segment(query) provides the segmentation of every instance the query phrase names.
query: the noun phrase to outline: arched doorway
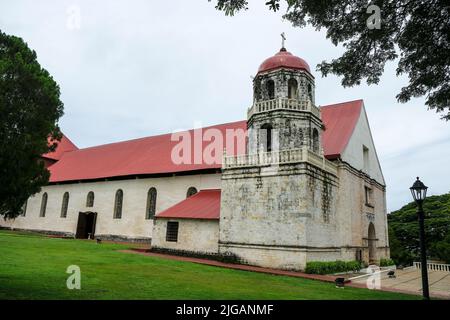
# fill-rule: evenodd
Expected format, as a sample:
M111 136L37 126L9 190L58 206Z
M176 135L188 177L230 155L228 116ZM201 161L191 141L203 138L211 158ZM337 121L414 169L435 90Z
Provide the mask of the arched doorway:
M93 239L95 234L95 229L96 223L97 213L88 211L89 212L79 212L78 221L77 225L76 238L81 239Z
M376 236L374 224L371 222L369 225L368 231L368 235L369 263L374 263L376 260Z

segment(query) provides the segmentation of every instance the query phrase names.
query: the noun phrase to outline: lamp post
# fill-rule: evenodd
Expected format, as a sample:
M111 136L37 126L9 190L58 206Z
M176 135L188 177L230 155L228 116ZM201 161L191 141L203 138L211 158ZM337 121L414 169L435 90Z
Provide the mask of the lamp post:
M426 197L427 187L419 180L418 176L417 179L414 183L410 190L418 208L419 234L420 240L421 262L422 284L423 298L429 301L429 288L428 284L427 261L426 257L425 234L424 221L423 202Z

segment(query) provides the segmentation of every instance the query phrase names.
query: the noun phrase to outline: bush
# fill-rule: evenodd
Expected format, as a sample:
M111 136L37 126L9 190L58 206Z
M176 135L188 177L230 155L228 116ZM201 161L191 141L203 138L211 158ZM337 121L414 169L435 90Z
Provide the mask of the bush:
M315 261L307 262L305 272L311 274L330 274L342 272L355 271L359 271L361 268L361 262L357 261L342 261L336 260L338 261L330 261L326 262L320 261Z
M199 252L183 250L175 249L162 248L154 246L148 251L152 252L172 255L190 257L202 259L207 259L216 260L220 262L228 263L241 264L246 264L246 261L242 260L239 256L229 252L219 253Z
M387 259L381 258L380 261L380 267L391 266L395 265L395 264L394 260L393 260L389 258Z
M352 271L356 272L359 271L362 267L362 263L358 261L349 261L347 262L346 263L346 271Z

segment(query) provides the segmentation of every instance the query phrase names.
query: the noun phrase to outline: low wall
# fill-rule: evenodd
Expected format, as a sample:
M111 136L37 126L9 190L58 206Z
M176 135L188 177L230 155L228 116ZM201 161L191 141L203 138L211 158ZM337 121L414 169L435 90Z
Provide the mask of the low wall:
M202 253L218 253L219 224L219 220L191 219L178 219L158 218L154 220L153 236L152 241L152 247L163 249L169 249L183 251ZM179 222L178 239L176 242L170 241L166 241L167 221Z
M278 247L237 244L220 244L219 249L219 253L224 254L231 253L237 256L241 262L246 264L269 268L289 270L303 270L306 266L306 254L305 249L290 248L284 247Z

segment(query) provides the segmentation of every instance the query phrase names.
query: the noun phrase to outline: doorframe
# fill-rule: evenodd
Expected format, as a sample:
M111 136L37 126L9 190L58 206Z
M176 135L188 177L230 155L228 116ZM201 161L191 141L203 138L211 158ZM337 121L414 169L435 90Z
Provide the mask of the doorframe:
M79 211L79 212L76 229L75 238L80 239L89 239L89 233L91 233L91 239L95 239L96 224L98 212L88 211ZM87 233L86 238L85 237L81 238L78 236L80 236L78 231L80 220L80 216L81 216L84 215L85 222L84 233ZM90 215L92 214L94 215L93 219L91 232L88 231L90 230L86 230L86 223L89 215Z
M375 263L377 260L377 241L375 225L371 222L370 221L368 228L368 238L367 236L368 244L368 257L369 263ZM373 231L373 232L370 231L374 230Z

